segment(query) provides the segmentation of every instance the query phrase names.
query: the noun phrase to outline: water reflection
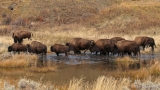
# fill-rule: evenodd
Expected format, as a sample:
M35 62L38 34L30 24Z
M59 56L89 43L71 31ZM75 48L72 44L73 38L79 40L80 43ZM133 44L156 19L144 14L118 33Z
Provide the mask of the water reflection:
M47 61L48 61L46 57L46 56L39 55L38 58L37 62L36 63L36 67L43 67L47 66Z
M151 55L149 54L142 54L140 58L139 56L140 62L134 61L136 62L132 62L125 64L122 62L115 62L115 60L117 56L108 57L108 56L101 55L97 55L86 53L88 54L76 55L69 55L68 57L64 55L63 54L57 57L55 54L47 54L47 56L45 57L39 56L39 60L37 60L36 64L32 64L39 68L49 66L47 65L54 66L56 62L57 67L58 65L58 70L55 72L40 73L32 72L29 70L25 68L9 69L0 68L0 76L3 76L18 79L21 77L25 77L34 80L39 81L39 78L43 77L43 80L41 81L48 81L56 83L68 81L74 77L78 78L85 77L85 80L90 81L92 81L96 79L101 75L107 75L115 73L118 71L124 71L132 69L134 70L138 69L144 65L150 64L150 60L155 60L159 58L160 58L160 55L158 54ZM135 58L137 57L132 57Z

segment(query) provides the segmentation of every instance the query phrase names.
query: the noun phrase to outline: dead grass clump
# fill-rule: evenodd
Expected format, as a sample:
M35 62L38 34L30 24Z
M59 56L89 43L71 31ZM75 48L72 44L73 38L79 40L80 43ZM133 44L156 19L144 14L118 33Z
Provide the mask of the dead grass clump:
M99 76L95 82L92 83L94 84L90 84L86 82L84 82L83 78L78 79L74 78L71 80L70 79L69 88L68 86L67 90L78 90L76 89L85 90L116 90L118 87L118 90L120 90L129 89L130 81L130 79L126 78L120 79L116 79L112 77L102 76L100 76L100 78Z
M147 79L150 75L150 74L147 68L141 68L141 69L133 71L133 70L128 72L128 76L134 80L137 79L141 79L142 80Z
M93 87L92 90L116 90L118 87L118 90L124 90L124 88L128 88L130 84L130 80L128 78L118 79L113 78L113 77L102 76L100 77L99 77L95 83L94 83L92 87Z
M55 65L54 67L50 66L46 66L44 67L32 67L31 66L30 71L34 72L43 73L50 72L54 72L58 69L57 68Z
M33 55L19 54L20 55L17 54L15 55L10 58L5 60L1 60L0 63L0 67L10 68L13 67L11 68L24 67L28 67L32 61L37 60L37 56Z
M70 80L68 90L77 90L77 89L81 90L85 90L85 87L84 86L88 84L84 84L83 78L79 79L73 78L74 79Z
M156 62L152 65L151 66L149 69L150 74L153 76L159 76L160 74L160 67L159 62Z

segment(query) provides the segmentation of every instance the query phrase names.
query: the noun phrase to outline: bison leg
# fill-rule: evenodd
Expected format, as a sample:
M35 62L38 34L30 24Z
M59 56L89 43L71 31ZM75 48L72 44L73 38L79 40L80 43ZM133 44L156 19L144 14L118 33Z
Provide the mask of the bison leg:
M97 55L98 52L96 50L95 54Z
M141 46L143 47L143 52L145 48L145 45Z
M24 40L20 38L19 40L18 38L18 43L22 43L23 41Z
M68 56L68 54L69 53L65 52L65 56Z
M151 46L152 50L152 55L154 52L154 46L153 45Z
M84 51L84 55L87 50L86 48Z
M14 43L17 43L17 39L15 37L14 39Z
M75 54L81 54L81 52L77 47L74 51Z
M102 54L105 55L106 55L106 50L102 49L101 50Z
M59 53L56 52L56 55L59 56Z

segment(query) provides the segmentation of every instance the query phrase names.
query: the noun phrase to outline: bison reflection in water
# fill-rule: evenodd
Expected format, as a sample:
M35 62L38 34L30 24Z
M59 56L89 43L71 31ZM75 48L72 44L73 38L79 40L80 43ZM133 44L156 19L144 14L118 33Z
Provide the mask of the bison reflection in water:
M24 40L22 39L28 38L28 41L30 39L31 41L31 36L32 36L34 35L30 32L28 31L24 31L20 30L22 31L17 31L13 33L12 38L13 38L15 43L18 43L16 42L20 43Z
M46 60L46 57L40 56L39 57L38 61L37 59L36 67L43 67L47 66L47 61L49 60Z
M11 51L20 53L21 52L27 52L27 46L19 43L16 43L12 44L12 45L8 47L8 52L12 52Z

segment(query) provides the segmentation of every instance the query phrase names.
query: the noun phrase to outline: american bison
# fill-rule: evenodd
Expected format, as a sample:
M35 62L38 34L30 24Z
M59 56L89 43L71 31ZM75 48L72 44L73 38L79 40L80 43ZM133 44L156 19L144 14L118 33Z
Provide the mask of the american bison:
M155 43L154 39L152 37L142 36L138 36L137 38L136 36L134 40L138 45L143 47L143 51L145 48L146 47L151 47L152 49L152 54L154 51L154 46L156 46Z
M17 31L13 33L12 38L13 38L15 43L18 43L16 42L20 43L24 40L22 39L28 38L28 41L30 39L31 41L31 36L33 36L33 34L31 32L27 31L20 30L22 31Z
M89 48L89 50L91 53L95 53L97 55L98 52L100 52L100 48L95 44L91 45Z
M32 41L31 44L27 44L28 48L28 52L30 53L34 53L39 54L46 55L47 51L47 46L43 44L40 42L36 41Z
M107 54L108 56L110 51L113 55L114 51L117 51L117 47L115 43L110 39L98 39L95 43L96 46L99 47L100 51L101 54L106 55Z
M59 53L65 53L66 56L68 56L69 47L64 45L58 44L54 44L54 45L50 47L50 50L51 52L55 52L58 57L59 55Z
M139 46L136 42L128 40L120 40L122 41L118 41L117 44L116 44L119 52L120 53L118 54L123 56L125 54L131 55L131 53L134 53L135 56L141 53L140 52Z
M66 46L70 47L69 48L69 50L74 51L75 54L81 54L81 51L79 50L85 50L84 53L86 52L93 43L94 41L93 40L89 40L81 38L73 38L68 42L70 43L66 43Z
M18 52L18 54L21 52L27 52L27 46L19 43L16 43L12 44L12 45L8 47L8 52L14 51L12 52Z

